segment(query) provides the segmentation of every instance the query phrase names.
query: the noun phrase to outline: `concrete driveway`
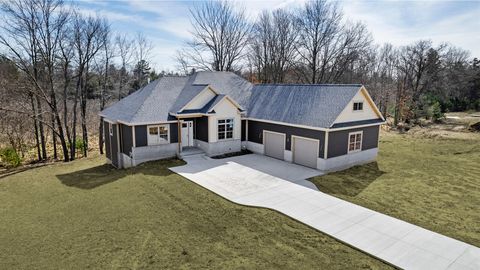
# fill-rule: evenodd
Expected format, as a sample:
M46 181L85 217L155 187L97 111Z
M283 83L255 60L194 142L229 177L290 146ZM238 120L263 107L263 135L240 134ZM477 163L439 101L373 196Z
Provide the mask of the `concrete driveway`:
M186 165L169 169L231 201L244 205L264 207L278 211L395 266L406 269L480 269L480 249L476 247L465 243L433 232L414 225L351 203L339 199L321 192L310 182L304 179L323 174L319 171L267 157L262 155L251 154L231 158L216 160L200 155L185 157Z

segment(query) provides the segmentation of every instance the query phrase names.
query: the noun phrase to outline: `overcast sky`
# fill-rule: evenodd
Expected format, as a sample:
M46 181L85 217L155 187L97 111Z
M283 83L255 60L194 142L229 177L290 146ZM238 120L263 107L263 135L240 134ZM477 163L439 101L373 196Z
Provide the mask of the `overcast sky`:
M447 42L470 51L472 56L480 57L480 0L472 1L404 1L344 0L339 2L344 12L344 19L354 21L363 21L371 32L375 42L380 44L387 42L397 45L405 45L419 39L431 39L434 43ZM115 31L134 35L138 31L142 32L151 40L154 45L151 62L157 71L163 69L172 70L176 69L176 64L174 59L175 51L182 46L183 42L191 37L190 30L189 8L193 5L192 1L129 0L112 0L108 1L96 0L78 0L77 7L80 11L89 14L97 13L109 19ZM272 10L280 8L294 9L302 5L305 0L276 0L248 1L234 1L245 8L251 21L263 10Z

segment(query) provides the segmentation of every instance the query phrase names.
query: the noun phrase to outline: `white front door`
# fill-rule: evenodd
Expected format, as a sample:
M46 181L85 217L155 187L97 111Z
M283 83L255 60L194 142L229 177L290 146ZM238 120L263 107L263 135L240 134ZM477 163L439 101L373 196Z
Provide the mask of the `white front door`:
M183 123L182 121L181 135L182 147L194 146L193 139L193 121L184 121Z

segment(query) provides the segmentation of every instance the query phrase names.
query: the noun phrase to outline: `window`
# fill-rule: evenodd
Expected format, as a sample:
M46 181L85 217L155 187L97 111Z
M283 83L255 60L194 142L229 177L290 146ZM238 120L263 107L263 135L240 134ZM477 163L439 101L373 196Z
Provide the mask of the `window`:
M112 136L113 136L113 127L112 123L108 123L109 127L109 135Z
M234 120L232 119L224 119L222 120L218 120L217 124L218 128L218 140L233 139L233 134Z
M156 126L148 126L148 145L155 145L160 144L169 143L169 138L168 125L160 125Z
M348 152L354 152L361 151L362 143L362 133L361 131L359 132L349 133L349 137Z
M161 140L168 142L168 130L167 126L160 126L158 127L159 129L159 136Z
M353 105L353 111L362 111L363 109L363 102L354 102Z

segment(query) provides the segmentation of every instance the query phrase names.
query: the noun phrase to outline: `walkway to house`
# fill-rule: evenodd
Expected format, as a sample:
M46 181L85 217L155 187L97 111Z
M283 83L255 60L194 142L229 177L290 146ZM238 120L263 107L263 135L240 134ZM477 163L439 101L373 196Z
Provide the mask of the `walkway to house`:
M273 209L289 216L339 240L400 268L411 269L480 269L480 249L476 247L386 215L365 208L336 198L318 191L312 183L304 179L321 174L321 172L311 169L260 155L253 154L217 160L211 159L202 155L190 156L185 158L187 165L171 168L175 172L229 200L239 204L263 207Z

